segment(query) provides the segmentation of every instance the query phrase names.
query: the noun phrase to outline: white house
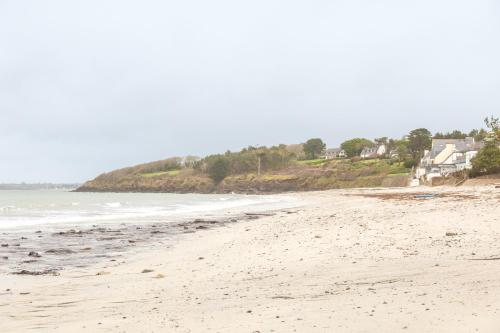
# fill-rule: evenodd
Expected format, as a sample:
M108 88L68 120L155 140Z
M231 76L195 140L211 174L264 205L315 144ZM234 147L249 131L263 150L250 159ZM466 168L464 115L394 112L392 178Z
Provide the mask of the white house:
M324 158L326 159L343 158L347 157L347 155L344 149L338 148L330 148L325 151Z
M474 138L470 137L463 139L432 139L432 150L426 150L419 166L416 171L416 177L420 178L425 176L428 181L435 177L446 176L452 173L472 168L471 159L477 154L478 150L482 148L483 144L475 142Z
M361 158L375 158L384 155L386 152L386 146L383 144L379 145L377 145L373 147L365 147L362 151L360 155Z

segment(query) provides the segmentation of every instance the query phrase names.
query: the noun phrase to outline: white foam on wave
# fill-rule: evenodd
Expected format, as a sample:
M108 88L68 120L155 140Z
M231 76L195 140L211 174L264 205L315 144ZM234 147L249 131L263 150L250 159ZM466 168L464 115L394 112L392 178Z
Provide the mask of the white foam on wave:
M16 206L3 206L5 207L0 207L0 212L6 212L11 211L17 209Z
M0 229L16 227L23 227L50 224L80 224L109 221L115 221L124 222L136 218L156 216L157 214L149 207L147 208L148 214L139 209L135 211L111 213L107 214L94 214L86 212L82 212L46 214L45 216L23 216L6 219L4 220L0 219Z
M106 203L105 206L112 208L117 208L122 206L123 205L119 202L109 202L111 203Z
M42 210L36 209L30 209L19 214L10 212L0 214L0 229L26 227L38 225L69 224L86 224L111 221L120 223L135 222L143 222L161 220L169 221L165 218L177 220L184 217L188 217L205 212L229 211L246 207L257 209L264 209L276 204L284 204L289 206L296 199L279 196L242 196L220 197L208 195L205 197L198 196L193 198L178 196L171 201L167 198L155 198L153 202L133 201L127 201L125 205L118 201L101 203L96 205L87 205L73 202L69 205L58 205L59 209Z

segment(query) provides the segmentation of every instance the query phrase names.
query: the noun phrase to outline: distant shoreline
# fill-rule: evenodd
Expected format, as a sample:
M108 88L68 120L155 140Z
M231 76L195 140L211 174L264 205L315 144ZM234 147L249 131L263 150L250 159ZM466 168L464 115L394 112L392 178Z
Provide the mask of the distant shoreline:
M63 183L59 184L49 183L0 183L0 190L29 190L52 189L67 189L71 190L76 189L82 184L77 183L71 184L73 183L67 184Z

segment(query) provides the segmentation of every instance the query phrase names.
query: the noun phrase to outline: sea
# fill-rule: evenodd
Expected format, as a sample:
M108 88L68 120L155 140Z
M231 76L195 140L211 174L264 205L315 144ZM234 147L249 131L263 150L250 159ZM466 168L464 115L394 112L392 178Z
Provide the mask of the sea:
M74 192L67 189L39 189L35 190L0 190L0 230L23 230L35 228L49 227L99 225L125 224L132 223L136 224L158 222L174 222L197 217L212 216L224 216L246 212L266 211L297 206L299 202L295 197L279 195L204 194L133 193L90 193Z
M91 193L73 192L67 189L8 189L0 191L0 277L12 274L57 274L66 268L85 269L90 265L103 262L109 265L127 260L130 253L136 253L145 249L158 248L164 249L174 245L183 237L190 237L192 233L203 232L207 229L222 227L242 220L259 218L263 215L282 213L291 213L301 202L292 196L278 195L199 194L133 193Z

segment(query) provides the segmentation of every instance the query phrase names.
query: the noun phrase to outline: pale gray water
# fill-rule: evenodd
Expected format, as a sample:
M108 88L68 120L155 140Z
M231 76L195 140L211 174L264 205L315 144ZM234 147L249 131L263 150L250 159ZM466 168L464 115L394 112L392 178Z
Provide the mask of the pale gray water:
M103 260L113 263L125 259L124 253L128 251L137 251L145 247L169 247L183 235L187 237L192 233L223 226L240 220L258 218L257 212L281 211L286 213L288 209L299 206L300 202L294 198L286 196L254 196L225 194L221 195L141 193L81 193L64 190L0 190L0 272L9 273L28 271L32 273L59 271L67 267L84 267Z
M293 198L282 196L258 196L226 194L222 195L190 194L140 193L88 193L72 192L65 190L0 190L0 229L16 229L36 228L49 225L73 225L82 226L86 224L125 223L133 222L138 223L172 220L177 220L205 214L227 214L244 210L248 211L263 210L293 206L297 201Z

